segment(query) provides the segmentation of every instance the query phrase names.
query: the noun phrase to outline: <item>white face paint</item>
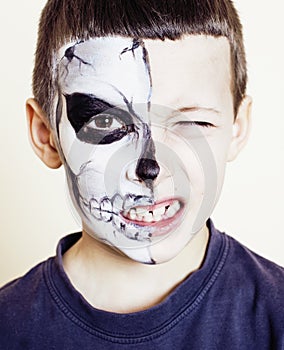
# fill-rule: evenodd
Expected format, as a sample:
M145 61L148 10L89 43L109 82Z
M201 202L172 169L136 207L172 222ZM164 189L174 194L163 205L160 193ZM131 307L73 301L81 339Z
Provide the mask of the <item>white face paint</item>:
M173 128L168 139L170 143L175 139L176 151L165 141L153 143L152 130L157 129L161 135L169 135L163 116L174 115L174 111L169 108L152 104L152 80L147 53L143 41L117 37L92 39L67 45L58 52L58 80L59 92L58 96L56 122L60 144L66 161L65 165L69 189L73 203L82 219L84 229L92 236L114 247L135 260L147 263L157 263L168 260L178 253L201 227L211 213L216 199L217 183L216 165L208 143L198 128L193 128L196 132L190 143L187 137L179 137L186 129ZM186 166L189 160L195 169L192 177ZM168 255L162 252L163 246L172 249L173 253ZM184 218L189 219L185 228Z

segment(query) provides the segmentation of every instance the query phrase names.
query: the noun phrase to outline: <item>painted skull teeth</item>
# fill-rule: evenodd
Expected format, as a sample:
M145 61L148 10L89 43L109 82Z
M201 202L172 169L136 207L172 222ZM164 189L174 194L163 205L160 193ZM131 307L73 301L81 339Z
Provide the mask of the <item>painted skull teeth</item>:
M114 195L111 201L112 203L112 210L115 214L119 214L122 209L123 205L123 199L119 194L115 194L117 195Z
M127 237L134 240L143 241L147 240L152 236L151 231L150 229L146 227L143 228L139 227L138 229L137 225L129 224L126 225L124 221L118 216L120 215L113 215L113 225L118 231L122 233Z
M105 197L99 202L95 199L91 199L89 203L89 209L91 214L98 220L102 220L106 222L108 222L112 220L112 215L113 207L111 202L109 198Z
M173 217L179 210L181 206L178 200L176 200L169 204L165 205L154 208L150 210L146 207L133 207L130 209L123 212L123 215L127 218L134 221L149 222L159 222L159 221Z
M100 208L101 214L101 218L102 216L103 221L107 222L112 220L112 205L111 201L107 198L104 198L101 202Z
M118 231L130 239L140 241L145 241L149 240L152 235L152 230L148 227L139 227L134 224L126 223L120 215L123 207L123 199L118 193L111 199L105 197L100 201L95 199L91 199L88 206L90 212L93 217L100 221L108 222L112 222L113 227ZM88 205L84 202L81 202L86 206ZM138 197L133 196L134 199Z
M96 219L100 220L102 219L101 214L100 206L97 200L95 199L91 199L90 202L90 212Z
M127 211L134 207L152 205L154 201L154 199L146 196L138 195L139 196L131 195L127 195L123 203L123 210Z

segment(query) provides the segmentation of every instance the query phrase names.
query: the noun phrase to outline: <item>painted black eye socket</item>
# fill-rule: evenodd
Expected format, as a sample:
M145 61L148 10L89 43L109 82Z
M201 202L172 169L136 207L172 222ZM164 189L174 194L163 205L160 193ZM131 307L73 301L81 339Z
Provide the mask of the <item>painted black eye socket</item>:
M133 118L129 112L113 106L103 100L97 98L93 95L77 93L70 95L65 95L67 106L67 117L75 131L78 139L85 143L98 144L109 144L120 140L127 135L136 131Z

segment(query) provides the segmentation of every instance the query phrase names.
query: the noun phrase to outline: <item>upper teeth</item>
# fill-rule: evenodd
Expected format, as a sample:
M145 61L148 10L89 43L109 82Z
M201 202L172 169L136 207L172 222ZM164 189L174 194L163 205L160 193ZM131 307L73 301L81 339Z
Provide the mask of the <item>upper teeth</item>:
M144 207L140 207L132 208L129 210L124 212L124 216L128 217L131 220L149 222L156 222L161 220L164 219L173 217L178 211L180 209L180 205L179 201L175 200L171 205L163 206L157 208L152 210L150 210Z

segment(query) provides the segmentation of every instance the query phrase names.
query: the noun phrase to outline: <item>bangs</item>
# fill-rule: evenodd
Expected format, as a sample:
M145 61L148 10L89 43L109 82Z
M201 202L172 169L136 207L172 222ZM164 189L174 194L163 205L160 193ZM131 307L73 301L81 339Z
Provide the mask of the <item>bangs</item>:
M226 6L226 2L213 0L206 1L194 0L171 0L165 1L143 0L138 1L120 0L111 1L101 0L63 0L59 1L49 1L44 10L42 15L48 23L51 31L47 32L47 36L53 36L52 41L57 49L67 42L79 39L87 39L91 37L99 37L119 35L127 37L164 40L165 39L176 40L187 34L201 34L217 36L229 36L230 20L235 17L236 13L232 13L233 8Z

